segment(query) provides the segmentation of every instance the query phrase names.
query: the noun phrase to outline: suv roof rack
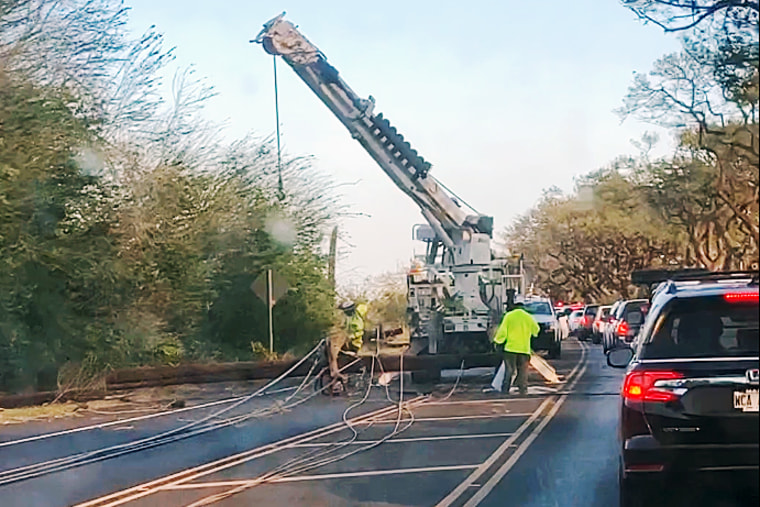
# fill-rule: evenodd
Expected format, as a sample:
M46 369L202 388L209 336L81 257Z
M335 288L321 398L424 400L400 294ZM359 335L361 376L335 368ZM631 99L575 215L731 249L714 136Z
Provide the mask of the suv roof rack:
M749 278L749 286L757 285L760 281L760 273L756 271L739 271L713 272L700 268L690 268L679 270L668 270L664 269L654 270L640 270L632 272L631 277L632 283L638 285L645 285L648 287L650 300L658 293L664 290L670 292L675 292L677 282L691 281L698 282L706 282L726 280L740 280Z
M670 280L680 279L678 280L688 279L691 277L703 277L716 274L704 268L686 268L684 269L658 269L636 270L631 273L631 282L635 285L647 285L649 286Z
M750 278L755 283L757 283L760 275L758 271L738 271L712 272L704 269L696 268L697 269L674 270L640 270L632 272L631 277L632 284L645 284L649 285L666 281L703 281L740 279Z

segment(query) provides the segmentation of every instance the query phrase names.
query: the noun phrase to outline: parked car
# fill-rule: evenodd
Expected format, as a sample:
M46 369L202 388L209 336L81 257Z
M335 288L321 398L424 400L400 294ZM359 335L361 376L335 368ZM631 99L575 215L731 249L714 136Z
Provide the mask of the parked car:
M571 311L569 318L570 334L577 336L577 332L580 326L583 316L583 310L582 309L578 310Z
M569 318L571 311L569 308L563 307L558 312L555 306L555 314L557 318L560 334L560 340L566 340L570 335L570 329Z
M561 336L557 318L550 299L539 297L530 297L523 301L525 310L532 315L540 327L539 335L531 339L531 348L535 351L543 350L548 351L548 357L552 359L561 357Z
M721 281L702 277L697 284L683 284L671 281L653 298L650 315L633 346L623 343L608 353L606 362L613 367L627 368L622 386L618 434L620 438L618 471L621 506L655 505L660 487L691 487L695 484L711 484L738 488L756 496L758 487L757 474L760 467L759 438L759 370L758 281L754 279Z
M591 337L594 344L598 344L601 343L603 330L603 326L608 322L609 316L609 312L612 306L601 306L598 311L594 320L592 323L592 333Z
M618 306L614 319L613 325L608 326L603 337L603 347L605 351L612 349L620 342L631 343L638 333L648 312L650 304L648 299L636 299L624 301Z
M580 325L577 332L578 340L584 341L590 338L592 334L592 325L600 306L596 304L589 304L584 307L583 314Z
M619 307L626 301L621 299L622 300L618 300L611 306L607 320L601 327L601 331L602 343L605 354L607 351L607 337L609 333L613 333L615 328L616 322L617 311Z

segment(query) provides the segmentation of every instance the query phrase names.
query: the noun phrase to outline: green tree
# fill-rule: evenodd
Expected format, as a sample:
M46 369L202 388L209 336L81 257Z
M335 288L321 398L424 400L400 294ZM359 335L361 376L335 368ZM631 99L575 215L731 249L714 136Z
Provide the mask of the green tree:
M0 212L0 390L54 383L56 369L69 362L101 368L189 360L248 359L259 349L251 343L266 342L265 306L249 289L252 281L270 267L288 279L290 288L275 308L275 343L279 352L300 351L318 341L332 321L334 294L326 279L326 261L321 253L322 234L341 208L331 180L311 167L309 157L285 157L280 174L271 141L251 136L230 144L220 139L217 127L203 120L202 107L215 92L189 70L175 74L172 101L164 101L158 93L160 73L172 58L154 29L133 40L124 29L127 11L118 0L14 0L0 4Z
M662 57L647 75L637 75L620 111L623 118L632 115L657 124L674 128L680 132L680 147L672 158L660 161L643 173L642 182L650 201L664 218L685 228L690 242L690 260L712 269L748 268L756 256L760 237L758 225L758 135L756 87L757 76L755 59L754 75L746 74L743 84L730 83L720 78L718 53L693 41L686 40L683 52Z
M533 283L558 299L581 298L592 301L607 301L619 296L629 297L634 289L629 283L631 270L682 262L682 255L679 250L676 232L663 223L645 201L630 178L632 160L620 160L610 168L590 174L578 180L576 192L571 195L565 195L557 189L547 190L538 205L514 222L506 231L505 242L510 251L523 254L535 277Z
M37 85L28 80L10 74L0 66L0 173L0 285L0 346L3 350L0 385L36 384L38 373L54 368L63 361L83 359L95 345L84 330L86 322L95 327L108 318L108 305L118 304L120 294L115 290L121 275L119 263L108 237L110 225L114 217L111 191L95 179L82 173L77 162L78 148L93 141L93 134L87 122L77 115L75 98L65 91Z

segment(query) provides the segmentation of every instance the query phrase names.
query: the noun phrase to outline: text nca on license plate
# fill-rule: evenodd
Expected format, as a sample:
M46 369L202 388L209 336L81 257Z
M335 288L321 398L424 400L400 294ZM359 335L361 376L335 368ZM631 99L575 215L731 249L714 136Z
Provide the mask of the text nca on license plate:
M760 392L756 389L749 389L745 391L734 391L734 408L742 410L744 412L758 412L760 408Z

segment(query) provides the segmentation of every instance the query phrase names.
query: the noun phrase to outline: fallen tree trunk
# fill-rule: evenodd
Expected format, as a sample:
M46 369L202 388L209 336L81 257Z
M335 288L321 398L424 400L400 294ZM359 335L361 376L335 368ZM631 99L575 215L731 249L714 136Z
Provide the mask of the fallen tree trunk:
M194 364L129 368L112 371L106 378L105 384L107 392L132 389L187 384L195 384L274 379L295 365L297 359L283 361L267 361L224 363ZM500 356L493 354L475 354L467 356L449 355L419 356L403 356L403 371L429 371L445 369L459 369L463 359L466 368L496 366L500 360ZM0 408L9 408L46 403L54 400L59 393L52 391L24 394L0 395ZM379 359L385 371L400 371L401 359L399 354L381 354ZM80 392L73 390L60 399L83 401L95 399L104 396L104 392ZM304 377L308 372L312 364L308 360L290 374L294 377ZM355 359L341 355L339 363L341 367L351 363ZM369 371L372 361L372 356L362 356L362 363ZM358 363L345 371L352 373L359 372L362 366ZM376 365L375 371L380 371Z

